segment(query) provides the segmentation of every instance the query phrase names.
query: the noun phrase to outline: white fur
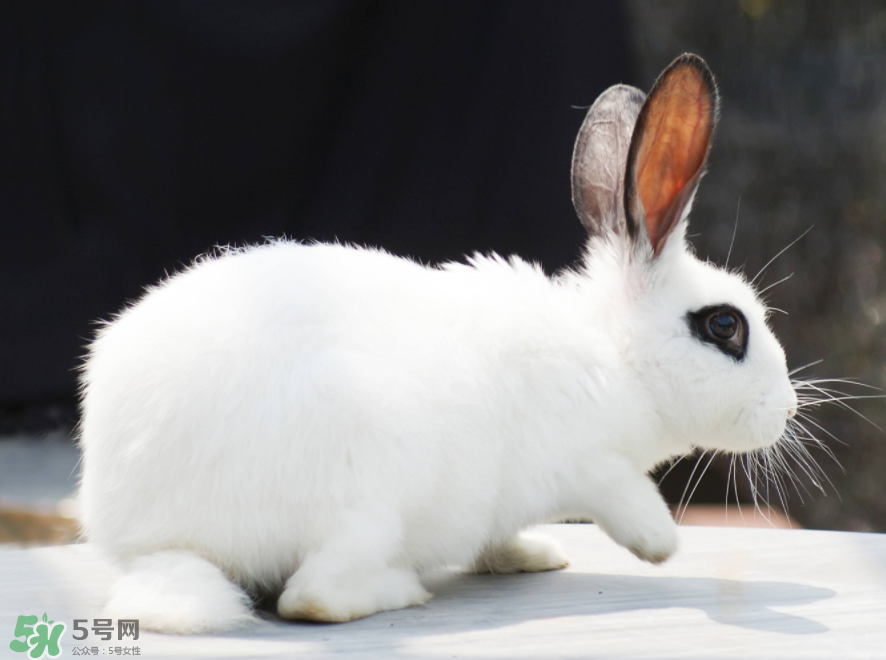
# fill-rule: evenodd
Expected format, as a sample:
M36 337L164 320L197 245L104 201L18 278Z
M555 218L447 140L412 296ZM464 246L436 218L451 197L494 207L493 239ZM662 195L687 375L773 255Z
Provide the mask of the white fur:
M84 452L83 523L89 538L123 561L135 560L133 571L117 588L112 605L122 614L144 617L146 626L171 631L227 629L246 620L241 599L220 585L221 573L193 571L188 580L165 579L200 555L248 590L286 587L279 607L284 616L345 620L426 600L415 573L442 564L471 565L483 554L510 547L521 528L567 516L591 516L618 542L649 561L662 561L676 548L676 529L646 471L695 445L743 450L772 443L781 435L792 395L780 346L765 327L763 310L742 280L691 258L681 240L646 271L614 242L598 239L591 244L587 270L552 279L524 261L481 257L435 270L380 252L350 247L279 242L206 259L160 286L106 327L95 342L86 368L82 444ZM682 319L684 308L731 301L745 310L752 328L748 357L741 365L690 336ZM138 563L141 556L166 557L162 563ZM201 606L181 604L185 591Z
M252 613L248 596L226 578L218 567L192 552L180 550L166 550L136 557L127 566L127 573L113 587L110 600L106 607L106 615L116 618L134 618L139 620L140 628L185 634L206 632L216 629L222 621L226 630L254 623L258 621Z
M544 535L522 532L507 543L491 547L477 558L471 568L472 572L507 574L521 572L537 572L561 569L567 567L569 563L558 543Z
M110 607L118 616L139 617L145 627L174 632L230 629L251 620L244 592L278 594L277 611L284 617L339 622L424 602L430 597L418 578L424 570L447 564L498 572L549 570L567 565L558 547L519 532L532 524L566 518L591 518L617 542L644 560L661 563L677 549L677 532L667 506L646 473L660 462L698 446L734 451L762 448L777 441L796 405L782 349L766 325L766 311L744 279L697 260L685 244L685 213L655 258L645 233L631 240L617 226L620 198L613 193L610 214L593 225L610 229L589 240L584 266L553 278L518 258L481 257L432 269L373 249L281 241L210 256L156 287L99 332L84 368L82 521L87 537L129 568L115 589ZM686 312L725 303L743 310L749 325L748 352L740 362L691 335Z

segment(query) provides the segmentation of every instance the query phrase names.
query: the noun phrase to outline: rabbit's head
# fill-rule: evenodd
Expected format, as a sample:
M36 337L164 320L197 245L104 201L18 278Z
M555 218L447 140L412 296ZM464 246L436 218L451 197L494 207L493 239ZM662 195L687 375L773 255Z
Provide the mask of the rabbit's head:
M718 114L718 94L713 77L702 59L689 54L679 57L662 73L647 97L637 89L621 85L608 89L590 109L577 139L573 161L573 200L580 218L591 234L585 268L590 279L605 290L610 319L616 324L622 356L634 376L648 388L668 435L695 446L732 451L749 451L770 446L783 435L788 417L796 413L797 399L788 374L783 349L767 325L767 310L744 277L696 259L685 239L690 207L704 170Z

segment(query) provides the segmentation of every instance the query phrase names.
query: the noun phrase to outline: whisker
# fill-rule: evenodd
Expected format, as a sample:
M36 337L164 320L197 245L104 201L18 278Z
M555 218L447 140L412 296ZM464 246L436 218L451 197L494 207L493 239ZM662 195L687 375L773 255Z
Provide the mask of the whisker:
M796 426L806 434L806 439L813 441L817 447L823 450L835 463L842 470L844 474L849 474L837 458L833 451L817 438L814 437L810 432L802 423L795 419L793 422ZM805 447L803 444L803 438L799 438L794 432L794 437L801 446ZM812 420L806 420L818 426L820 426ZM818 466L817 466L823 475L824 471ZM827 478L826 473L824 478Z
M692 454L692 452L681 455L674 461L670 465L665 473L660 478L657 485L660 486L664 480L677 465L681 462L688 456Z
M782 509L791 525L789 505L793 497L797 496L802 507L816 490L827 497L830 489L842 500L834 482L820 462L821 456L813 451L819 449L846 475L847 471L834 452L815 432L819 432L828 438L845 446L846 444L809 414L812 409L828 404L844 408L881 431L880 426L852 406L849 402L886 398L882 388L863 383L853 378L792 378L797 374L824 362L817 360L791 370L789 375L797 397L796 415L789 417L780 443L751 452L732 455L728 467L724 505L728 514L731 489L743 522L744 518L738 482L739 468L743 472L749 488L755 516L759 515L773 527L773 509ZM677 520L682 521L694 494L717 454L715 451L702 468L703 451L693 469L677 508ZM869 393L852 394L856 385ZM777 284L789 278L784 279L761 290L760 295ZM806 235L809 229L790 245ZM700 476L694 479L701 466Z
M794 389L803 392L807 397L810 396L809 390L826 393L831 395L849 397L860 397L865 395L858 394L858 395L836 389L836 387L830 386L825 387L821 383L817 383L813 381L808 381L806 388L800 383L797 384ZM874 389L874 391L883 391L878 388L866 388L869 389Z
M769 450L764 452L764 460L768 463L772 475L772 479L781 508L788 522L788 527L793 528L786 496L786 485L783 480L780 467L777 461L778 451L775 447L771 447Z
M756 455L756 461L763 475L766 492L765 497L765 501L770 518L772 517L770 486L772 480L766 466L766 454L765 451Z
M693 495L708 469L718 454L718 450L714 450L710 458L702 471L691 492L690 493L682 512L678 524L681 524Z
M793 272L787 276L767 286L758 292L758 295L762 295L767 291L780 284L792 278L794 274Z
M886 398L886 395L849 395L833 396L825 390L820 390L828 395L827 398L814 399L807 401L802 404L805 407L829 403L837 403L849 400L879 399Z
M805 236L816 226L814 224L805 231L769 260L758 272L750 282L752 286L757 279L774 261Z
M817 477L813 474L814 470L800 452L798 448L803 446L795 443L790 443L785 446L786 452L792 457L801 470L805 473L809 480L823 495L827 496L826 492L819 481ZM811 497L812 495L803 484L804 489ZM801 485L804 483L801 481Z
M728 516L730 481L731 476L733 467L734 459L734 455L730 456L730 461L727 475L726 486L726 492L724 504L724 515L727 524L728 522ZM738 497L736 492L736 499L738 502Z
M733 232L724 267L724 270L728 270L729 259L730 259L736 236L740 210L741 199L741 195L739 195L737 206L736 215Z
M793 488L800 500L801 505L805 505L805 501L802 493L800 489L806 490L807 494L811 495L802 483L798 482L798 478L795 473L791 468L790 464L785 456L788 452L784 449L777 454L777 461L782 474L786 476L790 481ZM787 486L785 483L785 489L787 492Z
M883 391L883 389L851 378L829 378L825 379L812 379L791 381L795 385L812 384L819 385L829 383L841 383L879 391Z
M737 473L738 471L735 467L736 457L733 453L730 469L732 472L732 477L734 490L736 498L736 501L740 517L744 523L744 518L740 500L737 482Z
M680 499L675 513L679 512L683 504L684 499L688 491L693 478L703 458L707 452L707 450L703 450L699 455L687 481ZM694 451L698 451L697 447Z
M774 481L776 489L777 495L790 525L791 525L791 519L786 501L787 487L780 472L783 469L780 465L778 461L781 457L777 449L773 448L771 452L766 452L773 468Z
M750 484L755 513L759 513L762 518L771 524L771 520L765 515L759 505L757 493L756 479L751 477L751 454L744 455L745 461L739 459L739 463L742 467L747 477Z
M810 423L837 442L848 447L849 445L838 438L832 433L822 426L811 417L804 412L798 411L797 416ZM809 433L809 436L819 444L819 446L829 452L832 457L835 461L837 460L832 451L818 439L813 437ZM796 423L808 433L807 429L803 428L798 420Z
M793 458L796 463L807 475L812 483L827 497L826 492L816 476L820 475L840 497L839 492L825 471L818 463L809 451L804 442L804 438L797 434L798 429L807 435L805 439L813 441L819 447L825 450L826 452L845 473L845 470L830 450L821 441L814 437L802 423L793 418L792 427L788 436L788 440L785 444L785 451Z
M821 400L823 402L831 402L852 412L879 430L884 431L881 427L854 408L845 403L845 400L861 399L866 398L883 398L883 395L876 395L852 397L842 397L836 398L830 395L824 390L816 385L812 384L812 389L818 391L828 397ZM808 403L803 406L812 405L812 403Z
M801 371L816 365L823 363L824 359L820 359L789 371L788 375L791 376Z

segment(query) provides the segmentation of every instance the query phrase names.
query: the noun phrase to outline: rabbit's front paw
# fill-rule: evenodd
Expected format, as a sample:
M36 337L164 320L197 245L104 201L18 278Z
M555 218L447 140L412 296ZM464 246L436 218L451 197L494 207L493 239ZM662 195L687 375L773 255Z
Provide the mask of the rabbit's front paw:
M667 505L652 481L647 476L637 473L630 464L613 461L607 467L608 471L601 481L607 486L605 490L597 492L597 505L591 513L594 520L615 542L631 551L636 557L657 565L668 559L676 550L678 541L676 525Z
M627 542L622 544L640 559L655 564L659 564L665 561L673 555L677 548L678 542L677 526L669 516L665 518L658 516L637 522L636 527L627 533Z

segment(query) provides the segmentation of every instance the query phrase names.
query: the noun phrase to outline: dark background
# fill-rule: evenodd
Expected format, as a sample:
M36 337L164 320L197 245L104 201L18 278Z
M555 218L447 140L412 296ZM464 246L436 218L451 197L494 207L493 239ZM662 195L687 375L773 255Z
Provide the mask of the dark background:
M571 209L568 174L573 140L584 114L571 104L589 105L608 84L629 78L625 17L621 5L507 2L252 2L214 0L203 2L12 3L0 18L2 56L4 190L0 199L4 228L0 308L15 322L4 326L0 394L4 407L71 399L75 386L74 366L92 319L105 318L148 285L216 244L256 242L266 235L369 243L430 262L456 258L473 250L523 253L555 270L577 257L582 233Z
M825 358L811 373L858 377L874 386L884 385L886 298L882 282L883 213L886 208L886 14L880 3L743 0L646 2L520 1L116 2L53 3L32 1L0 4L0 311L0 421L2 434L37 433L76 422L76 368L95 319L106 318L149 285L214 245L256 242L269 235L364 243L430 263L491 250L540 261L550 273L576 260L584 234L570 205L569 173L572 145L586 108L609 85L623 81L647 89L659 71L684 50L706 57L722 87L723 113L708 175L697 201L691 232L700 254L723 263L739 215L732 261L752 274L813 223L816 228L770 267L763 286L795 272L794 278L770 291L772 304L790 313L773 318L794 367ZM787 503L791 514L808 526L886 531L885 460L882 432L850 413L822 412L818 419L849 446L827 439L848 470L817 454L832 481L825 498L797 466L803 484ZM728 465L717 460L693 500L723 502ZM678 500L693 464L685 461L663 483L669 498ZM867 401L859 409L882 424L882 403ZM749 498L747 479L738 479L741 498Z

